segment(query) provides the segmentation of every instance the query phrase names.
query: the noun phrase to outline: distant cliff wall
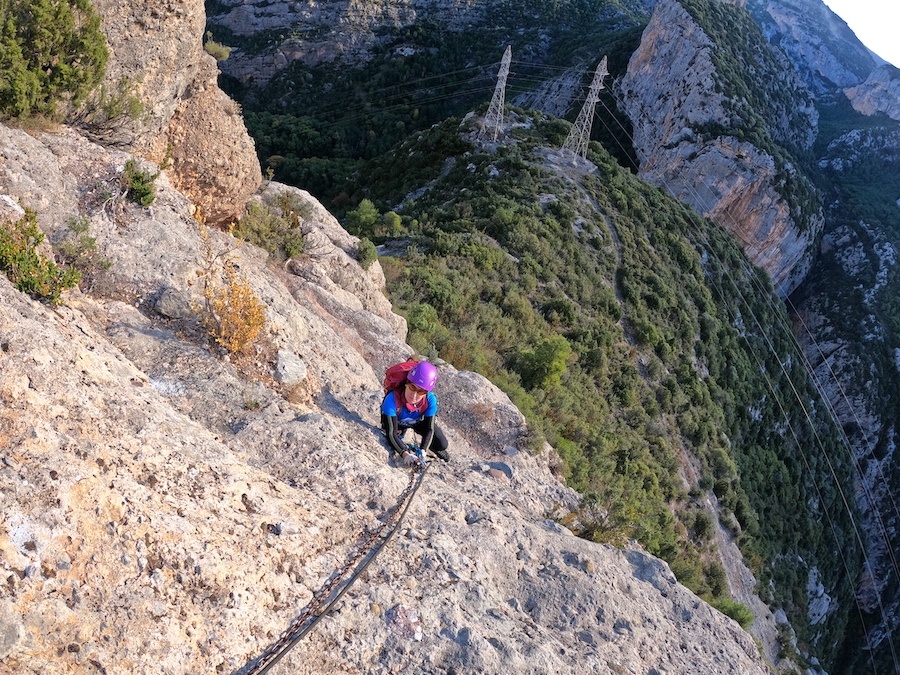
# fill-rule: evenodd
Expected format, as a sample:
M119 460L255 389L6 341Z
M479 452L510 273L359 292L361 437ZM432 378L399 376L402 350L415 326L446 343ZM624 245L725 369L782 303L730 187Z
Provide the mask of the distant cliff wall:
M894 120L900 120L900 70L888 65L884 65L874 70L864 82L845 89L844 92L855 109L865 115L870 116L880 113L884 113Z
M821 214L802 221L778 189L789 171L791 179L803 180L790 167L778 166L773 156L751 143L726 134L710 138L705 129L716 128L729 129L733 124L733 104L716 85L717 71L711 52L716 45L677 0L659 1L620 85L622 104L634 127L634 144L640 163L640 175L660 186L734 234L751 260L768 273L780 294L787 295L798 285L810 267L813 244L822 226ZM810 144L814 136L814 111L808 105L807 122L791 127L787 110L775 115L771 121L770 135L802 146ZM802 91L802 85L788 74L781 75L789 86Z

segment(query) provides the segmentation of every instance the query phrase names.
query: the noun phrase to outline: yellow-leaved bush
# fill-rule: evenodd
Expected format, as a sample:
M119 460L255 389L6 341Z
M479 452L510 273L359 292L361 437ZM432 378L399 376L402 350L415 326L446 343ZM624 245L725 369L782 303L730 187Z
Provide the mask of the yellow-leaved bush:
M205 239L205 268L199 272L203 285L204 306L202 312L202 322L210 336L217 344L232 354L247 353L261 336L266 324L265 307L241 272L237 263L226 253L214 254L208 235Z

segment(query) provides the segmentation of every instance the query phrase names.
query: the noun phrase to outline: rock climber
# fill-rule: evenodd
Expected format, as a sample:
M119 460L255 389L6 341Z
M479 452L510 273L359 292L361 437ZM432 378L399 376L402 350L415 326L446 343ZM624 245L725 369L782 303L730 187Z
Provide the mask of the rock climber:
M448 443L444 434L435 422L438 406L437 396L433 391L438 375L436 367L431 362L421 361L410 370L398 385L387 391L381 406L381 425L389 444L392 456L396 455L407 465L422 464L425 460L425 453L429 451L445 462L449 462ZM403 436L409 428L422 439L418 446L406 443Z

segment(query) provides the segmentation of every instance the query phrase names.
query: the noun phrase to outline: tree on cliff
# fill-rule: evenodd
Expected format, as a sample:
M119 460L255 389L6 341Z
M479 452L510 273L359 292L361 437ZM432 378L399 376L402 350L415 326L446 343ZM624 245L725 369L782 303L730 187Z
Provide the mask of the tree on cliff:
M103 79L109 54L98 16L88 0L0 0L0 109L0 117L18 118L41 114L58 120L66 110L60 104L66 102L77 104Z

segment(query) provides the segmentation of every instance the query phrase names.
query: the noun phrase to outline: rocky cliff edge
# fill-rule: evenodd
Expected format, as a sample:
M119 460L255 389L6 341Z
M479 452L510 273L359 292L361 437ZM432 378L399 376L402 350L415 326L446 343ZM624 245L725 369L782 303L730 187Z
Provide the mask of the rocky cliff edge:
M112 0L93 0L111 51L105 87L113 93L123 86L144 106L142 114L119 129L119 143L128 150L158 164L167 161L171 183L192 200L194 215L214 225L226 225L239 217L246 201L261 183L261 172L252 140L247 132L238 105L218 88L216 62L202 47L206 16L203 3L196 0L175 3L153 0L143 3L123 3Z

